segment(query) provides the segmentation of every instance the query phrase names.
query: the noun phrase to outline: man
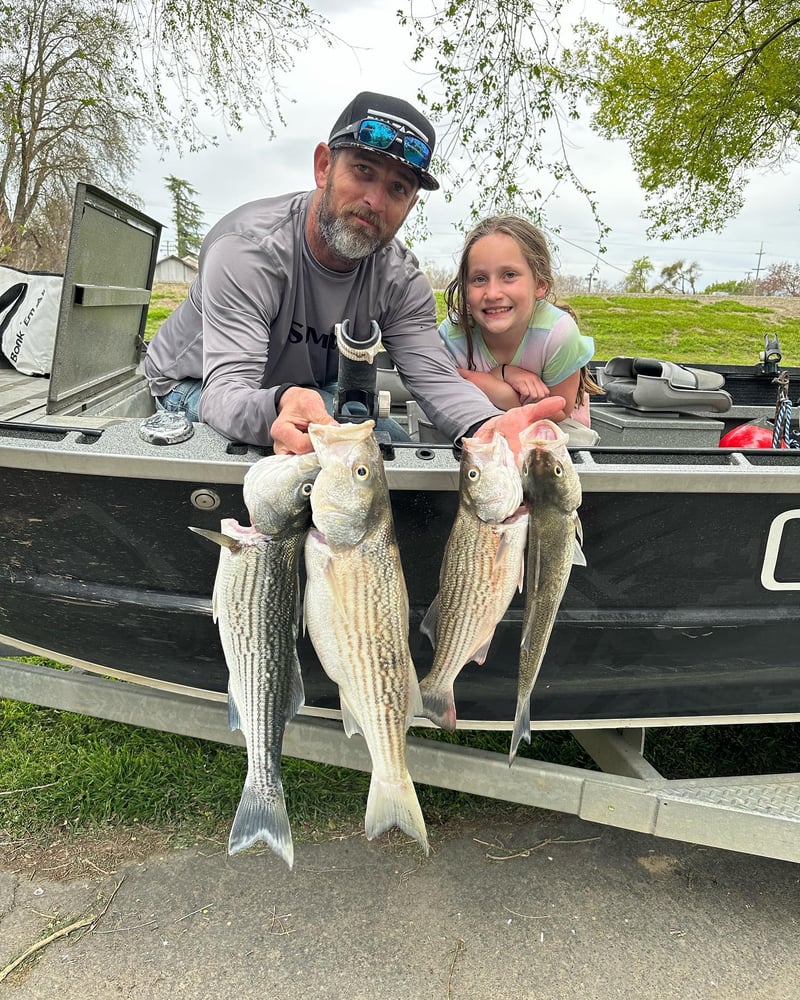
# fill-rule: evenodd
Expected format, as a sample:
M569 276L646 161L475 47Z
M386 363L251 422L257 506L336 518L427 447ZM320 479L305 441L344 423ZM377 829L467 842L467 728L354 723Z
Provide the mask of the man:
M414 256L395 236L417 200L420 187L434 191L440 186L428 170L436 141L432 125L412 105L394 97L364 91L348 104L334 125L327 143L319 143L314 152L315 190L259 200L237 208L212 227L201 248L198 273L187 298L160 328L145 357L145 373L160 407L183 410L233 440L270 446L278 453L310 452L309 423L332 423L321 392L335 388L338 366L334 325L348 319L352 336L367 330L374 319L380 327L382 343L407 388L436 426L455 441L483 426L482 437L495 428L505 433L557 410L563 401L547 400L510 415L495 408L481 391L459 376L437 333L434 296Z

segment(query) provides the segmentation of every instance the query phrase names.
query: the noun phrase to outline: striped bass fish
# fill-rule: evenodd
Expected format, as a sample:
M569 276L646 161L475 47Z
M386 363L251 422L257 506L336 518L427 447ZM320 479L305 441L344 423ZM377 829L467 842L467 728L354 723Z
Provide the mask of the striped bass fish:
M372 772L365 819L368 840L396 826L418 841L427 855L429 849L424 819L406 763L406 731L412 719L422 708L417 678L408 643L409 603L393 522L387 481L380 452L373 434L374 421L357 424L309 425L309 433L321 467L311 495L314 528L309 532L305 546L306 586L303 619L323 668L339 688L343 725L348 736L361 732L371 755Z
M223 519L220 533L192 528L222 546L212 599L212 612L219 631L229 673L228 707L230 729L242 731L247 749L248 770L241 798L230 832L228 850L231 855L263 840L291 868L293 864L293 843L281 778L281 752L286 723L303 707L304 691L296 646L299 612L299 561L305 535L311 523L310 492L319 467L314 454L270 456L254 464L245 476L244 495L254 526L243 527L234 519Z
M521 506L523 498L519 472L511 449L502 434L494 434L490 442L480 442L473 438L464 439L460 466L459 505L443 559L438 593L422 621L421 629L431 639L435 652L431 670L420 684L424 715L443 729L455 730L456 718L453 684L463 666L471 660L483 664L496 628L517 590L522 590L528 529L528 512Z
M520 659L515 723L511 741L510 758L512 763L521 740L530 743L530 698L568 581L573 564L587 565L581 547L583 536L577 511L582 499L581 484L567 449L568 436L552 421L543 418L520 433L519 463L524 501L529 510L529 528L526 593Z

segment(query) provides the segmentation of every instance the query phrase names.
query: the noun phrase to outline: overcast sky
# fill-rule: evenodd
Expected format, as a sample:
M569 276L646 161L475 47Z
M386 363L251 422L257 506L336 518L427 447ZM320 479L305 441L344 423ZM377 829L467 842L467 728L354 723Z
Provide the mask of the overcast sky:
M312 155L316 143L325 139L343 107L361 90L373 90L413 100L420 78L410 63L411 41L397 25L393 5L368 0L353 11L348 0L326 0L313 6L326 12L335 33L358 49L328 49L316 41L297 57L294 71L284 86L288 101L284 107L286 125L271 142L259 122L247 121L244 131L227 138L219 124L208 124L221 138L218 146L197 154L160 156L152 147L144 150L130 187L143 199L143 210L165 226L160 251L174 250L170 200L163 178L173 174L194 186L207 229L236 205L258 198L312 187ZM586 125L578 124L567 133L574 148L571 161L584 182L595 190L601 218L611 227L606 253L599 258L599 278L616 285L636 258L647 254L658 270L677 259L700 263L699 290L716 281L750 277L780 261L800 262L800 164L789 171L752 177L744 210L722 233L665 243L648 242L640 212L644 204L624 144L606 142L593 135ZM548 226L561 232L553 237L557 270L563 274L588 276L597 261L596 234L589 208L582 196L565 186L548 208ZM447 206L441 192L431 192L426 199L431 238L413 247L421 261L454 270L463 238L453 225L467 216L468 196Z

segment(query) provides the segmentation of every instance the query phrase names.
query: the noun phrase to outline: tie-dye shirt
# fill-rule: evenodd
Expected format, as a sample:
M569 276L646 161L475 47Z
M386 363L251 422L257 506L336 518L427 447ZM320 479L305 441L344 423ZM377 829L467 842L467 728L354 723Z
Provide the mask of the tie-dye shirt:
M548 301L540 298L535 306L528 329L510 364L537 374L548 387L559 384L590 361L594 353L594 340L582 334L571 316ZM442 340L459 368L468 368L467 355L467 339L465 333L446 318L438 328ZM478 371L490 372L500 364L494 357L479 328L475 327L472 332L474 369Z

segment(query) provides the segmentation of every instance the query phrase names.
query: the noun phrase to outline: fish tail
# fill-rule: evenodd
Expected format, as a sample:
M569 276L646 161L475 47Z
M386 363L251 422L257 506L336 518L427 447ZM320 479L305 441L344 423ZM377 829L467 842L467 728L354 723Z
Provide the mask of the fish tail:
M453 688L436 685L430 681L430 675L420 682L420 690L422 698L422 715L444 730L455 731L456 727L456 711Z
M367 839L371 840L394 827L398 827L419 843L426 855L430 852L425 823L413 783L407 771L404 778L398 782L384 781L373 772L370 784L365 819L365 830Z
M231 855L252 846L259 841L266 843L291 869L293 865L293 841L281 781L273 788L271 798L265 798L247 779L245 783L241 799L234 818L229 837L228 851Z
M530 744L531 742L530 727L530 696L518 699L514 728L512 733L509 760L509 766L513 763L519 744L523 740Z

